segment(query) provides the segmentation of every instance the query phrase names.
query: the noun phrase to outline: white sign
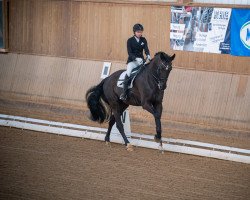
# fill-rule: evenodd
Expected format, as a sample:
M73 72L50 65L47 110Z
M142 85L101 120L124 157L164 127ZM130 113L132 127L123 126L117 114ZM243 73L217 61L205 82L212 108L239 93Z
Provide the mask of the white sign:
M207 35L207 33L205 32L197 32L196 37L196 41L194 43L193 47L196 48L205 48L207 45L206 41Z
M109 76L111 66L111 62L104 62L102 70L101 77L103 79Z
M231 14L231 8L214 8L211 20L211 30L208 31L206 42L207 46L203 49L203 53L204 52L221 53L220 48L220 44L224 41L226 33L228 27L229 21Z
M174 39L181 40L183 38L184 34L184 33L170 32L170 39Z
M170 29L176 31L184 31L185 27L185 24L177 24L171 23L170 25Z

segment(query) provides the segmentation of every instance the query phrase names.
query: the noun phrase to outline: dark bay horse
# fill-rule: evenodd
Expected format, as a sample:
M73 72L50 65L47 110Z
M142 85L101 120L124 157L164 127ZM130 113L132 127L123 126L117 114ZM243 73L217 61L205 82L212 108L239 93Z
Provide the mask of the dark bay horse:
M108 130L105 137L105 141L108 142L110 141L110 134L112 127L115 123L124 140L127 150L133 151L132 145L129 142L125 134L121 118L122 113L124 112L129 105L140 106L144 109L151 113L154 117L156 125L156 132L155 139L157 142L161 142L161 117L163 108L162 103L165 90L167 86L167 81L170 73L172 69L172 62L175 57L175 53L172 57L163 52L157 52L151 62L145 65L143 70L139 73L135 79L133 84L133 88L129 92L129 96L126 101L122 101L119 97L123 91L122 88L117 87L117 82L120 75L124 70L120 70L115 72L108 77L103 80L97 85L89 89L86 94L86 101L91 113L91 119L100 123L102 123L105 121L109 121L109 125Z

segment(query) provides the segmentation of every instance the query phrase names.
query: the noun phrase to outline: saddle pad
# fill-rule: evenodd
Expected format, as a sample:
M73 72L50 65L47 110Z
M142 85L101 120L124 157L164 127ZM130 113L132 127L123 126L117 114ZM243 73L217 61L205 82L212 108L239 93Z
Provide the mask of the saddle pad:
M133 83L135 78L136 78L137 75L140 71L142 67L138 67L134 69L133 70L130 77L131 78L130 83L128 87L129 89L133 87ZM117 82L117 87L123 88L123 82L125 78L126 74L126 71L124 71L124 73L123 71L119 77L118 81Z

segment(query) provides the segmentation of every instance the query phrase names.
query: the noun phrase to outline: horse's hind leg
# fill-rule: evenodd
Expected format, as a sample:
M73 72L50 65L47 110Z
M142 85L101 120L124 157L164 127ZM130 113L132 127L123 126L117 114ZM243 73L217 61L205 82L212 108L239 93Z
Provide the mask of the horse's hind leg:
M105 139L106 142L110 142L110 135L112 128L115 123L115 118L113 114L110 119L109 124L108 130L106 134Z
M123 138L128 151L133 151L133 147L132 146L129 142L125 134L123 125L121 119L121 114L117 112L114 112L115 119L117 128L121 134Z

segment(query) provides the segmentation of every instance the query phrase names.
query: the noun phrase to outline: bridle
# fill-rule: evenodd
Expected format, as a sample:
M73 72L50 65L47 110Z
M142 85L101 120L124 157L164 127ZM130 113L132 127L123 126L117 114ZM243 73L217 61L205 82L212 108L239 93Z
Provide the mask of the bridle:
M173 67L172 66L171 61L170 64L163 64L165 63L161 61L160 65L158 65L157 70L157 75L154 75L152 72L152 75L157 84L159 89L160 89L160 88L162 84L163 83L167 81L167 77L165 78L160 78L160 70L166 68L164 69L168 70Z

